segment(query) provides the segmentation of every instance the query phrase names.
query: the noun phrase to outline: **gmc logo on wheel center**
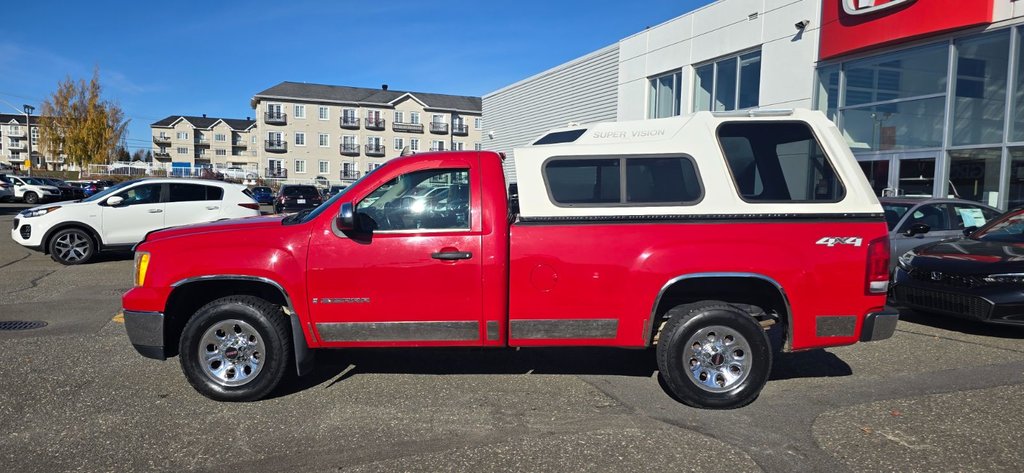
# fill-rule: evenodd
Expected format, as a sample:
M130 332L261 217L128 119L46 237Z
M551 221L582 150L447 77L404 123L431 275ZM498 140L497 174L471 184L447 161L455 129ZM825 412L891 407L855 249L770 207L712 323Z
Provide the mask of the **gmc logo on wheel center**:
M863 15L872 13L912 2L916 0L841 0L846 14L851 15Z

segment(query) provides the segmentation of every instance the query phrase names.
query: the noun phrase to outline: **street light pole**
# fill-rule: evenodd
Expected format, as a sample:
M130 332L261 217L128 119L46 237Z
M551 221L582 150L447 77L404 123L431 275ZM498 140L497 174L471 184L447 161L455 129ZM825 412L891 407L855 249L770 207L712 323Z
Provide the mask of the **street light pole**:
M32 130L30 120L31 115L34 111L34 107L26 104L22 106L26 118L26 122L28 149L28 160L29 164L28 168L28 176L31 177L32 164L33 164L32 157Z

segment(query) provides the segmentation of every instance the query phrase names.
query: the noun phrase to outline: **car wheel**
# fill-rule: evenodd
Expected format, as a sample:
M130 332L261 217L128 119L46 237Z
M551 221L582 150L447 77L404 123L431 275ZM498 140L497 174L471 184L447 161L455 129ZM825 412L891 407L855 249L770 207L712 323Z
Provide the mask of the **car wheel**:
M49 252L52 259L57 262L64 265L74 265L86 263L91 260L96 251L96 244L89 234L82 230L77 228L69 228L58 232L50 239L49 248Z
M32 204L33 205L39 203L39 195L34 192L29 191L29 192L24 193L23 198L24 202L28 204Z
M198 392L211 399L222 401L254 401L265 397L284 379L289 367L294 365L289 320L280 307L254 296L231 296L218 299L201 307L185 326L179 344L180 365L188 381Z
M747 313L731 305L720 302L702 302L674 307L667 313L669 319L663 327L657 347L657 361L660 373L670 391L683 403L693 407L723 409L743 407L756 399L768 378L772 363L771 345L765 332L758 322Z

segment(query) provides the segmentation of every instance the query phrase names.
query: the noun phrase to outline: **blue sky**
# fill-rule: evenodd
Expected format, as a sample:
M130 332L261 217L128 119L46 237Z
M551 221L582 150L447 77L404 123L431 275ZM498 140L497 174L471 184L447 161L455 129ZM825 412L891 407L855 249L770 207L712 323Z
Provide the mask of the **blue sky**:
M149 124L171 114L236 117L255 116L248 102L254 94L284 80L378 88L384 82L393 89L479 96L610 44L622 38L706 4L712 0L652 0L632 2L598 0L497 2L452 0L430 1L274 1L222 2L202 1L156 2L136 1L17 1L5 2L0 28L0 99L20 108L23 103L38 105L64 77L87 78L98 65L107 98L118 101L130 119L128 147L150 149ZM14 113L7 104L0 102L2 113Z

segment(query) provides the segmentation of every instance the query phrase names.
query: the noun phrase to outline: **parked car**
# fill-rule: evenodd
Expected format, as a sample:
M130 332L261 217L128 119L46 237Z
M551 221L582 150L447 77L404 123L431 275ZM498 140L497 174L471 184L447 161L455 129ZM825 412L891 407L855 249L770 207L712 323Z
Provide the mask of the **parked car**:
M40 202L54 201L62 199L60 189L39 178L34 177L14 176L6 176L7 182L13 186L14 190L14 199L23 201L29 204L36 204Z
M253 197L258 203L262 204L273 205L275 198L273 191L270 187L262 186L257 186L250 189L253 195Z
M0 173L0 202L8 202L14 199L15 196L14 187L12 184L7 181L6 175Z
M981 227L1002 213L998 209L976 202L959 199L933 198L904 198L882 197L880 200L889 230L891 254L890 269L895 267L898 256L913 248L939 240L963 236L964 229Z
M345 185L332 185L327 191L324 198L328 199L339 193L344 190L349 186Z
M39 206L20 212L14 220L11 236L18 244L49 254L57 262L70 265L88 262L100 251L106 249L129 248L140 241L151 231L164 228L227 219L259 215L259 204L246 194L245 187L237 184L189 179L139 179L124 182L78 202L64 202Z
M69 185L81 188L86 198L104 189L99 183L101 181L81 180L73 180L71 181L66 181Z
M228 167L228 168L220 170L220 173L226 178L234 179L238 180L251 179L255 179L257 176L256 172L246 170L240 167Z
M286 184L281 187L275 200L274 207L275 213L283 213L315 208L321 204L323 200L319 192L315 186L309 185L293 185Z
M85 198L85 192L79 187L71 185L68 183L59 179L51 178L40 178L41 180L50 184L56 187L60 190L61 194L60 200L77 200Z
M967 228L961 238L935 242L907 251L898 258L898 265L894 272L891 299L893 303L922 312L946 315L999 324L1024 325L1024 219L1024 208L1008 212L974 232Z
M137 247L136 286L121 299L128 337L140 354L157 359L178 355L187 381L203 395L217 400L252 401L268 395L290 370L309 371L312 352L320 348L594 346L640 348L656 346L658 368L668 390L688 406L731 409L754 401L768 379L774 354L765 329L775 325L785 350L806 350L888 338L894 333L899 313L885 307L889 251L882 209L835 126L820 112L746 111L740 114L697 113L691 116L592 125L552 131L536 144L515 150L520 212L511 215L500 154L464 151L419 154L391 159L312 212L153 232ZM440 186L448 189L448 197L422 209L403 203Z

